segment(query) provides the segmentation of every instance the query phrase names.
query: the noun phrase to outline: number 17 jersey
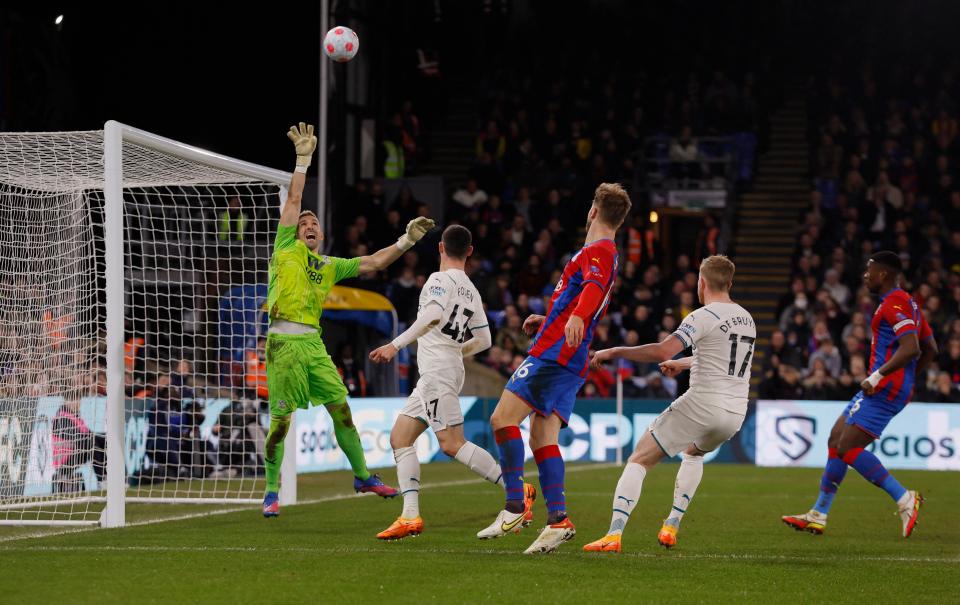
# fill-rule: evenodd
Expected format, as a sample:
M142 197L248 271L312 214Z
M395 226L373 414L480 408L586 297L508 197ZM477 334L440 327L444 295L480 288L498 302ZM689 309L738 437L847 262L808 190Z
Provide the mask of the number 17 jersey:
M418 317L431 305L437 305L442 309L441 320L426 334L418 339L417 363L420 374L433 374L451 371L463 373L462 345L473 337L472 331L485 327L488 323L483 307L482 299L473 283L463 271L455 268L431 274L422 290L419 299Z
M756 337L756 328L752 316L740 304L714 302L692 312L685 318L673 335L681 341L685 348L693 347L693 361L690 377L690 392L707 396L716 405L731 412L746 413L749 394L751 368Z

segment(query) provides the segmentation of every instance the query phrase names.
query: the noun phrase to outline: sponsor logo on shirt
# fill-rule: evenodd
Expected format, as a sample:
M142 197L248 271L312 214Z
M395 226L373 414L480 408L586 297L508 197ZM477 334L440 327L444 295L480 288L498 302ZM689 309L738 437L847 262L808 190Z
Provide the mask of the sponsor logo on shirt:
M431 296L436 296L438 297L443 296L447 293L444 288L440 286L432 286L428 289Z

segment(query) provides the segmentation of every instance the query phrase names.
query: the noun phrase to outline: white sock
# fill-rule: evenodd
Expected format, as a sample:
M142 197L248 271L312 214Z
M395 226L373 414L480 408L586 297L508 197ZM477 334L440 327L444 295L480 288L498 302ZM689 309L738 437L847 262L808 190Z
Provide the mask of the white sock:
M403 511L401 516L405 518L415 518L419 516L420 464L416 454L416 448L411 446L394 450L394 456L397 466L397 475L399 487L403 498Z
M695 494L702 477L704 460L703 456L695 456L684 453L682 457L682 461L676 478L673 503L668 520L675 520L678 525Z
M913 491L907 490L900 498L897 502L898 506L902 509L907 507L907 504L912 503L913 495Z
M455 458L464 465L477 474L490 482L503 487L504 483L500 466L489 452L479 447L472 442L468 441L456 452Z
M621 534L640 496L643 482L647 469L640 464L627 463L618 482L613 503L613 513L610 528L607 534Z

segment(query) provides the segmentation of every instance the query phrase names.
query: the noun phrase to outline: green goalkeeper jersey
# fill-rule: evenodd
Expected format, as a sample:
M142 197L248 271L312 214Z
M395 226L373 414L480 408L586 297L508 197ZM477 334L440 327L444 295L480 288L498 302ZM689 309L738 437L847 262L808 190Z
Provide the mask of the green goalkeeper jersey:
M314 254L309 250L304 242L296 238L297 226L280 226L277 232L274 249L269 268L268 306L270 320L281 319L301 323L318 328L323 304L333 285L340 281L358 276L360 258L346 259Z

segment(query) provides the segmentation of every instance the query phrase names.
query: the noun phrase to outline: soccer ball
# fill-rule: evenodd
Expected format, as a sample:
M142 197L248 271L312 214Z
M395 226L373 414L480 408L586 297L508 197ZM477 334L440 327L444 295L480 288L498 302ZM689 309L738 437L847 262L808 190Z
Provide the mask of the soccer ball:
M359 47L359 39L356 33L349 28L342 26L336 26L328 31L323 42L323 49L325 54L334 61L341 62L346 62L350 60L357 54Z

